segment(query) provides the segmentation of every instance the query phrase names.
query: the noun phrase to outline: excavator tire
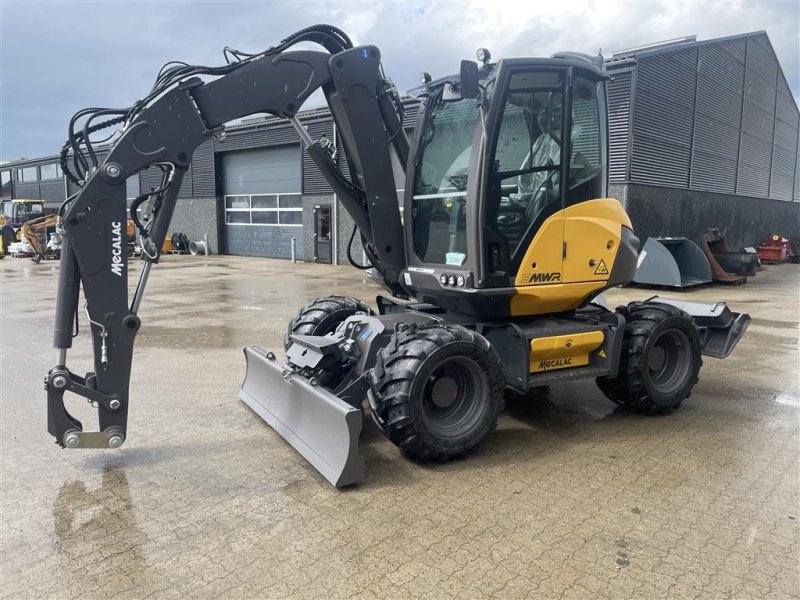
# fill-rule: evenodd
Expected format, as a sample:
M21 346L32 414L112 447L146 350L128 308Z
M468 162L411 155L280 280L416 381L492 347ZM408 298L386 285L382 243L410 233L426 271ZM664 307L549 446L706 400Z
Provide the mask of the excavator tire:
M386 437L412 459L445 461L463 457L479 445L496 424L505 384L499 356L483 336L466 328L454 325L434 324L408 328L395 333L388 345L378 353L376 364L371 373L371 386L368 396L373 418Z
M370 315L374 312L365 304L359 300L351 297L337 296L330 296L322 298L318 298L300 308L294 317L290 320L284 340L284 350L289 347L291 334L322 336L332 332L344 321L349 317L360 312Z
M597 385L609 399L631 411L647 414L660 414L676 409L689 396L698 379L699 370L702 364L700 339L696 328L690 316L676 307L654 302L637 302L627 305L628 314L624 337L619 373L615 379L597 378Z

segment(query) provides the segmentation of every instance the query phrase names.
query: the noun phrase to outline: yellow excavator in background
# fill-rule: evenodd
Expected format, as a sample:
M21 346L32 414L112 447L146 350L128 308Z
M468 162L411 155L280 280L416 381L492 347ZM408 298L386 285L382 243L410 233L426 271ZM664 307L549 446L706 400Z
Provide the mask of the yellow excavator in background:
M46 232L48 228L54 227L57 223L57 214L52 214L39 217L28 221L23 224L21 230L21 235L26 239L33 249L34 255L32 258L33 262L38 263L43 259L48 257L48 251L51 258L60 258L60 241L54 244L46 243L43 247L37 233L44 231ZM59 234L55 233L56 237Z
M0 201L0 259L8 253L8 247L13 243L21 240L21 227L27 221L41 217L45 212L45 201L40 199L13 199Z

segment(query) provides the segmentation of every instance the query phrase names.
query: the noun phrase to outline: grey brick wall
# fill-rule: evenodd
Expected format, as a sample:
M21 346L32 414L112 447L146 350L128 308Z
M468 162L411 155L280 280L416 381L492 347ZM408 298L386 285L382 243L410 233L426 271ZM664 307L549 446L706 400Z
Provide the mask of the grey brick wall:
M179 232L185 233L190 241L196 241L203 240L205 233L209 236L210 251L215 254L219 252L216 198L184 198L177 201L168 235Z
M314 247L314 235L315 231L314 222L314 208L317 206L327 206L331 205L333 200L332 196L327 195L325 196L313 195L311 196L303 196L303 218L302 241L302 252L303 260L307 262L314 262L315 258Z

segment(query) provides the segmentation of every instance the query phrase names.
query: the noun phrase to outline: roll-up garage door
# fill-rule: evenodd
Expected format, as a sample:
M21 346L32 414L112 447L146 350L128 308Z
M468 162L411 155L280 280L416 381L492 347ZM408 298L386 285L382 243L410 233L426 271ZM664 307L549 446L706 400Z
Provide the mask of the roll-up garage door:
M223 186L225 198L225 221L226 249L229 254L283 258L291 257L291 239L296 238L296 249L298 260L303 258L302 227L301 169L301 156L299 144L262 149L227 153L223 157Z

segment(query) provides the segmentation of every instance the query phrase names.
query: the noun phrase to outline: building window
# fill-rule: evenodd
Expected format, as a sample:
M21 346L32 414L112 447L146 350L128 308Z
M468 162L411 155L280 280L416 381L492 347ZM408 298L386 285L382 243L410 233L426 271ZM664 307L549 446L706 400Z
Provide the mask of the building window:
M37 166L32 166L19 169L18 172L19 181L24 182L33 182L38 181L37 174Z
M300 194L268 194L266 195L238 195L225 197L225 224L287 226L302 227L302 198Z
M40 168L40 175L42 180L50 180L59 179L62 177L62 173L60 165L56 163L49 163L51 164L41 165Z
M6 170L4 171L0 171L0 195L4 197L11 197L11 170Z

